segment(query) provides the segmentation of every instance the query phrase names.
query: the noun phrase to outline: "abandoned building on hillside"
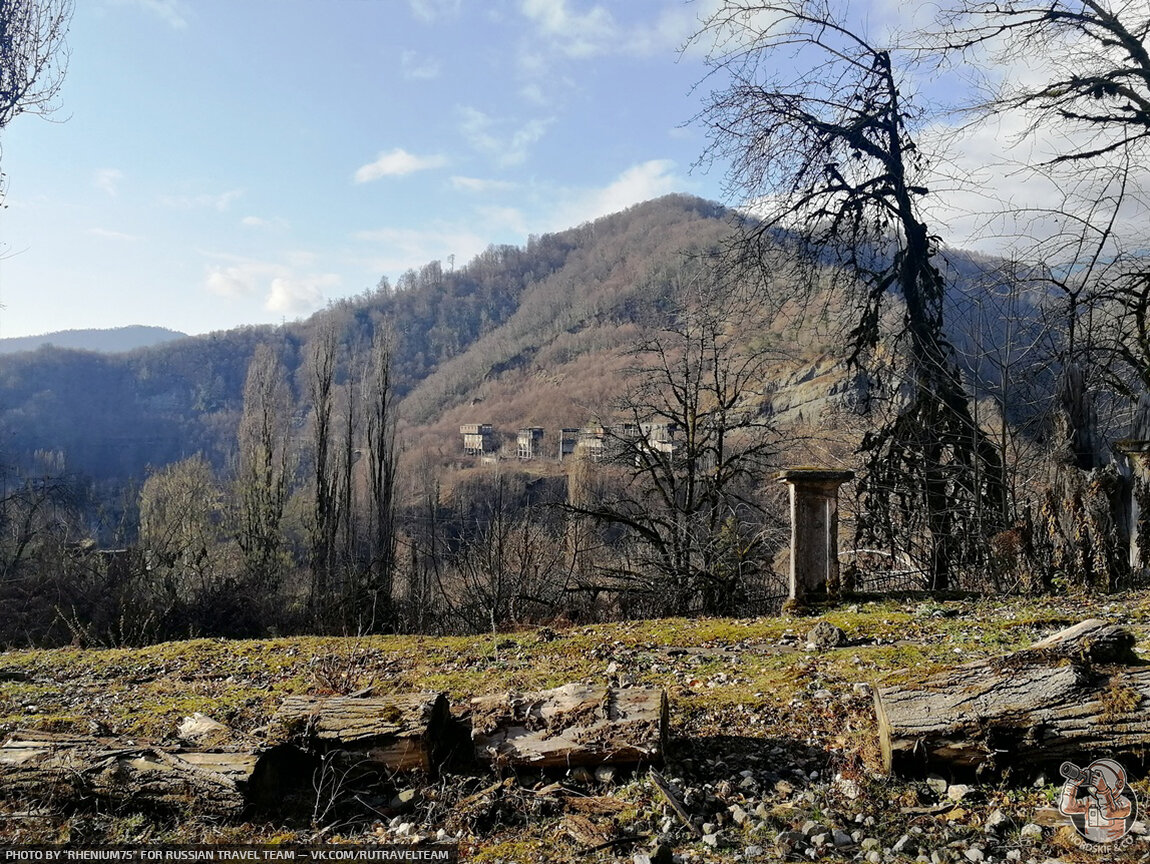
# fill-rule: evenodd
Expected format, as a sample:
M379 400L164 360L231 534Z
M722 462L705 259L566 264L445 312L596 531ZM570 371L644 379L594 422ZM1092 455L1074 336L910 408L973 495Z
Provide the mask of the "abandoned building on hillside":
M544 427L524 427L517 431L515 456L522 461L550 458L560 461L573 456L597 462L619 459L636 446L671 457L674 453L678 428L675 423L627 423L611 426L596 424L580 428L567 426L560 430L558 443L550 453L545 446L546 432ZM500 438L491 424L464 424L459 427L465 455L480 457L485 460L498 458L500 447Z
M465 424L460 426L460 432L463 438L464 454L472 456L483 456L495 453L498 448L498 443L492 424Z

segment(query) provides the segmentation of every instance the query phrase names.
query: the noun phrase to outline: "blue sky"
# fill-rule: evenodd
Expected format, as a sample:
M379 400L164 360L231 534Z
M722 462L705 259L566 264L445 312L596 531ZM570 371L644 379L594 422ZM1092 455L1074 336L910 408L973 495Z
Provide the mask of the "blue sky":
M523 243L529 234L556 231L672 191L721 199L722 167L692 171L706 144L702 130L686 125L700 104L690 91L705 71L699 54L678 52L706 5L675 0L629 0L598 5L582 0L79 0L69 35L71 59L58 110L51 121L24 115L5 128L1 164L9 186L0 224L0 337L72 328L151 324L197 333L241 325L294 319L434 259L461 265L492 243Z

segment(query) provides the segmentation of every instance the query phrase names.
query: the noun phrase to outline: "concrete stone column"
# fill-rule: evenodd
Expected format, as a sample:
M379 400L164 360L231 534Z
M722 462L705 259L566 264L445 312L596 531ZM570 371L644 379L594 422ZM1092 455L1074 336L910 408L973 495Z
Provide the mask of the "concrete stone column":
M791 529L789 605L800 605L808 594L821 590L833 595L839 592L838 538L838 488L855 476L852 471L815 468L790 468L780 472L775 479L790 485Z
M1137 574L1144 568L1150 565L1150 561L1144 560L1139 547L1138 526L1143 516L1138 493L1139 484L1150 483L1150 441L1137 439L1125 439L1115 443L1115 449L1125 457L1125 465L1120 465L1120 469L1128 484L1128 493L1124 502L1123 511L1118 518L1122 539L1128 543L1129 564L1133 573Z

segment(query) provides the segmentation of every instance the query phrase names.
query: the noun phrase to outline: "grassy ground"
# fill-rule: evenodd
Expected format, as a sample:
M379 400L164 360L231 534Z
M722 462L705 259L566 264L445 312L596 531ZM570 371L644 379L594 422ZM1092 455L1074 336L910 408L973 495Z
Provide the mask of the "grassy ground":
M199 711L242 732L257 730L288 694L346 694L370 686L378 693L445 690L454 706L483 693L547 688L577 680L663 686L669 695L672 744L665 772L721 840L705 844L677 824L645 774L604 778L522 776L493 790L491 777L463 772L436 779L394 778L395 791L411 786L419 803L410 812L352 813L336 808L316 820L316 809L239 824L189 820L163 822L135 812L28 812L27 802L0 801L0 842L89 840L102 842L243 840L247 842L368 841L446 834L459 839L467 861L626 860L662 841L684 861L784 856L779 835L811 821L874 836L879 860L911 860L941 849L940 860L959 860L993 809L1006 809L1016 832L987 848L986 861L1005 854L1014 842L1023 861L1075 854L1055 825L1026 846L1016 831L1053 800L1055 785L998 786L979 790L972 804L931 816L932 794L924 785L881 777L872 704L861 683L880 685L916 677L934 669L1022 647L1083 618L1100 617L1129 624L1145 646L1150 625L1150 593L1117 597L959 600L887 599L854 602L804 617L668 620L512 632L472 638L390 637L185 641L138 649L13 651L0 654L0 669L24 673L28 680L0 680L0 740L17 728L86 733L94 722L123 738L169 739L182 718ZM821 652L805 650L805 633L822 618L844 629L852 644ZM801 857L862 858L869 851L858 844L801 852ZM642 839L593 852L594 828L607 839L632 833ZM918 842L891 850L913 822ZM1150 787L1140 782L1134 788L1146 801Z

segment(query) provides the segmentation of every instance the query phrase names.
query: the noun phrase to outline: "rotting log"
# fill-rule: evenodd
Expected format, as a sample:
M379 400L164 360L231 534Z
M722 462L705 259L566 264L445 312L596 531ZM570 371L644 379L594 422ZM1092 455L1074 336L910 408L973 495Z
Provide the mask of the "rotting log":
M19 730L0 745L0 796L50 803L130 805L150 810L219 815L237 815L247 806L260 758L258 753L212 753L174 749L103 738Z
M665 691L654 688L615 688L575 683L542 692L477 697L471 700L472 743L478 760L500 766L550 768L577 766L659 764L665 751L667 736L667 700Z
M884 768L904 776L920 776L928 771L978 778L1053 769L1064 760L1082 762L1105 756L1127 758L1129 768L1141 763L1150 748L1150 668L1133 653L1134 636L1123 627L1092 618L1014 653L964 664L917 682L876 688L874 699Z
M395 771L434 771L450 738L448 701L444 693L425 692L372 698L297 696L287 698L273 717L271 727L273 735L319 755L344 754L349 761L364 769Z

